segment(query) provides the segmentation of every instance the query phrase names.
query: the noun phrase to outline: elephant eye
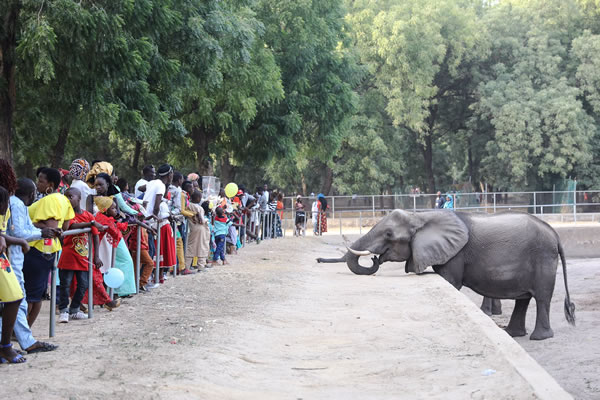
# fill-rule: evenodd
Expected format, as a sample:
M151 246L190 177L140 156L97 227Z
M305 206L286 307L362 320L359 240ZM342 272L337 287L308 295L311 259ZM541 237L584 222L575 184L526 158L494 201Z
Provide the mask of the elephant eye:
M385 234L386 238L392 238L393 234L391 231L387 231Z

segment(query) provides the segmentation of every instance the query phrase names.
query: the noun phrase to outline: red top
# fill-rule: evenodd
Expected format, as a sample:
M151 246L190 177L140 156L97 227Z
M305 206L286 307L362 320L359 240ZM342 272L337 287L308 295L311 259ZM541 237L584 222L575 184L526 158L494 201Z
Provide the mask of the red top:
M138 225L129 225L127 230L124 233L125 240L129 250L135 252L137 249L137 230L142 228L141 235L141 239L140 250L149 250L148 241L148 236L146 230Z
M215 221L218 221L223 223L227 223L227 219L224 215L223 217L215 216Z
M81 233L83 234L65 236L64 240L62 253L59 260L58 269L85 271L88 270L88 233ZM95 220L92 214L84 210L79 214L75 214L75 216L70 222L71 224L91 222ZM93 225L91 228L93 235L98 235L99 232Z
M123 237L121 232L127 230L128 224L126 223L117 223L114 218L106 216L106 215L101 213L97 213L95 217L97 222L105 226L109 226L107 230L99 234L99 239L101 242L105 235L109 234L108 241L112 246L114 248L118 247L118 244Z

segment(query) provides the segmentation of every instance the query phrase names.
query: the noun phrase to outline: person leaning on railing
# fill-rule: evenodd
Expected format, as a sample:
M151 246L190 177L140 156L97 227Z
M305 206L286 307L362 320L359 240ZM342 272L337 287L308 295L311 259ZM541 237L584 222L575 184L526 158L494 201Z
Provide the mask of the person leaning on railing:
M28 321L30 328L34 324L41 309L42 296L46 292L48 284L48 277L54 265L55 259L62 248L59 240L55 238L38 240L30 242L31 249L25 256L23 271L24 275L26 295L28 306ZM43 168L38 175L37 190L45 196L33 203L29 208L29 214L34 225L39 228L65 229L69 220L75 217L73 209L68 199L63 195L56 192L61 180L59 171L52 168Z

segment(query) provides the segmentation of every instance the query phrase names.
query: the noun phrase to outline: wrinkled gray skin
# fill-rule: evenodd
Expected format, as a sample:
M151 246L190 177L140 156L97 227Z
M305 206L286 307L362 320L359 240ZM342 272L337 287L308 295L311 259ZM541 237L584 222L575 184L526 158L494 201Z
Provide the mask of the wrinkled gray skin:
M526 336L525 319L528 305L532 297L536 300L537 311L535 328L529 339L540 340L553 337L549 319L549 309L554 288L558 257L562 260L566 293L565 304L565 315L568 322L575 325L574 306L569 297L564 253L557 234L549 225L533 216L523 213L506 213L494 214L454 212L450 210L439 210L415 213L395 209L365 235L352 244L351 250L372 252L373 265L369 268L359 265L359 256L348 251L344 257L337 259L317 259L318 262L346 262L351 271L359 275L371 275L378 271L380 264L389 261L399 262L406 261L406 272L422 273L429 266L459 290L463 285L486 297L484 304L488 302L490 314L500 303L498 299L516 299L516 304L506 331L512 336Z

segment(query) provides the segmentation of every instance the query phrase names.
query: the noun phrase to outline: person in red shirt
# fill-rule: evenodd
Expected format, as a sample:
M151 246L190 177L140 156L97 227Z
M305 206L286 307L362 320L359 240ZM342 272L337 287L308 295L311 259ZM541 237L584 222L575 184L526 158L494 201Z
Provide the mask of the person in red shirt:
M81 302L88 287L88 233L84 233L77 235L64 236L63 250L58 263L60 283L58 305L60 313L59 322L68 323L70 319L87 319L88 315L80 311ZM80 208L81 192L75 188L68 188L65 193L71 204L75 213L75 217L69 221L69 230L91 228L94 245L97 249L99 231L105 231L105 227L96 222L92 214ZM75 292L69 306L69 295L70 287L74 277L77 281ZM99 268L102 264L98 256L94 254L94 263Z

